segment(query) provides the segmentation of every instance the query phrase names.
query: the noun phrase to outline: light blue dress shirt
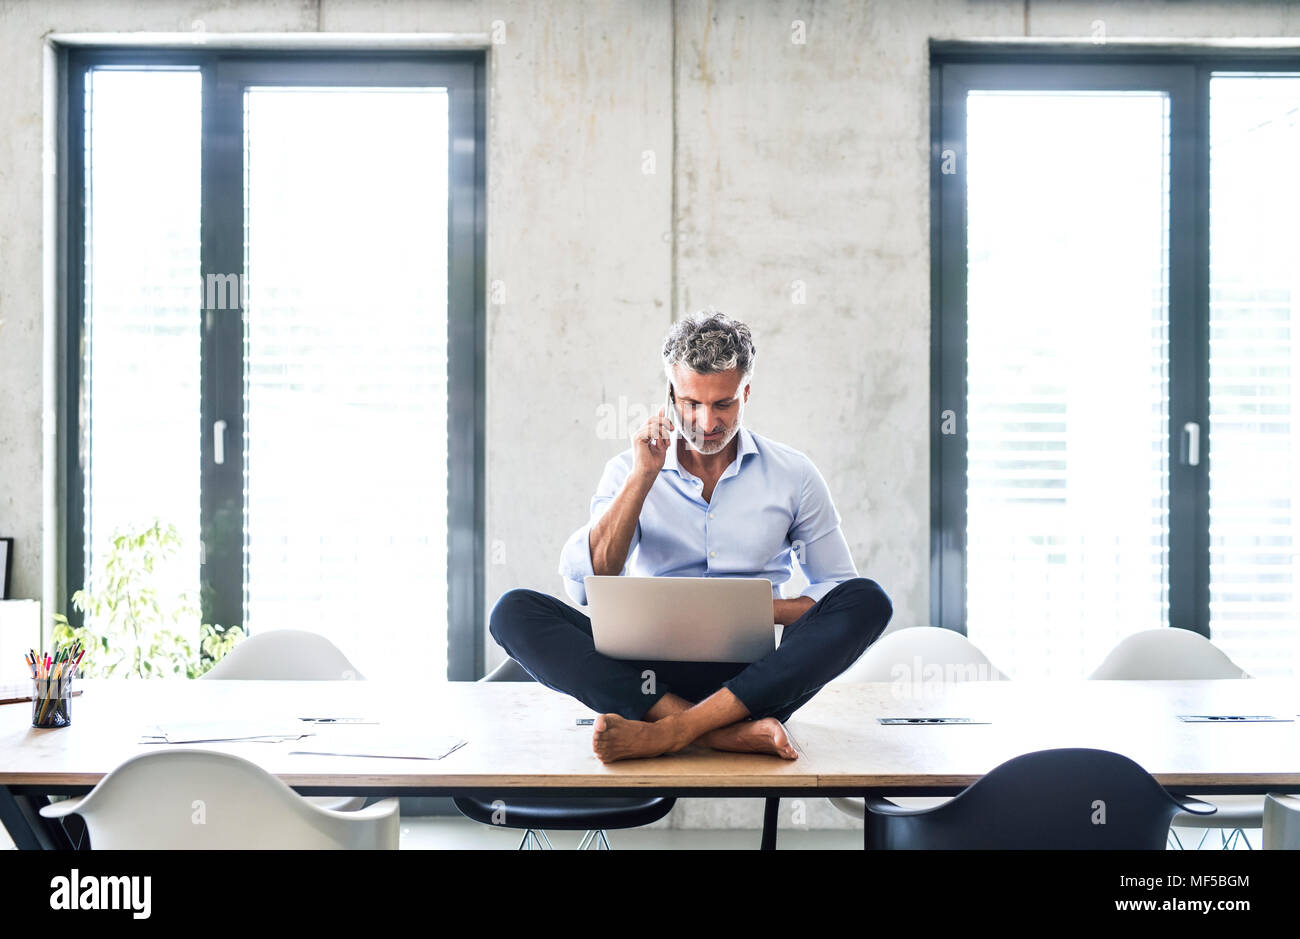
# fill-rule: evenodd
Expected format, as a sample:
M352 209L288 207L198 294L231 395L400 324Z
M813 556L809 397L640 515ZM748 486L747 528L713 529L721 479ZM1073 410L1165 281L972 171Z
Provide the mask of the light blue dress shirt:
M666 453L665 464L645 499L622 574L635 576L756 577L771 579L774 598L781 596L780 587L793 576L792 559L797 558L810 585L801 593L818 601L839 583L858 576L826 483L810 459L800 451L755 434L741 426L737 456L721 476L708 503L702 497L703 481L679 465L675 446ZM584 577L593 573L589 542L590 530L610 506L635 464L631 447L608 461L591 502L589 522L572 534L562 550L559 570L569 596L578 604L587 604Z

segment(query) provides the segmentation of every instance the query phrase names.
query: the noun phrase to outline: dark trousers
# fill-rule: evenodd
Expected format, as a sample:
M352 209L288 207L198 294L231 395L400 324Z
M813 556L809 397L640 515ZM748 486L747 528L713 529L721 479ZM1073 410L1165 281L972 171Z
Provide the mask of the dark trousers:
M589 617L555 597L529 589L514 589L501 596L490 616L490 635L541 684L576 698L595 711L638 720L668 691L695 703L726 686L755 719L774 717L784 722L829 681L848 669L883 632L892 614L891 602L879 585L869 579L857 578L839 584L783 631L779 647L753 663L707 663L611 659L595 650Z

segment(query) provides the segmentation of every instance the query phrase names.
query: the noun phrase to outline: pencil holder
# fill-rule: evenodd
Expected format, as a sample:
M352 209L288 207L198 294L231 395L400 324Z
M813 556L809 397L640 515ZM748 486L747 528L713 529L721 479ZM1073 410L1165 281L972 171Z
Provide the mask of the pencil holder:
M33 679L33 707L32 726L40 728L58 728L70 725L70 703L72 679L67 676L56 679Z

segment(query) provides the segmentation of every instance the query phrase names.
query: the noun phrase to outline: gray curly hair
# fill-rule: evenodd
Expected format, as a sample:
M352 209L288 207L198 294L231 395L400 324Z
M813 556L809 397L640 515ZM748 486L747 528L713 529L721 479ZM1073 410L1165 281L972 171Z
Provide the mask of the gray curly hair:
M673 367L680 364L693 371L705 374L738 369L746 383L752 375L756 350L749 327L743 323L715 310L707 309L686 317L671 327L664 341L663 358L665 375L671 379Z

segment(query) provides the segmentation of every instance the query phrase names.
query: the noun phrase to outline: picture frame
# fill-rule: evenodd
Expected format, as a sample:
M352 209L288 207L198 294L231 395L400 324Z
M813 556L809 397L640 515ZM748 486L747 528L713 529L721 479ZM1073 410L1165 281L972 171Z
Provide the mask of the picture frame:
M0 537L0 600L10 599L10 586L12 567L13 547L14 537Z

